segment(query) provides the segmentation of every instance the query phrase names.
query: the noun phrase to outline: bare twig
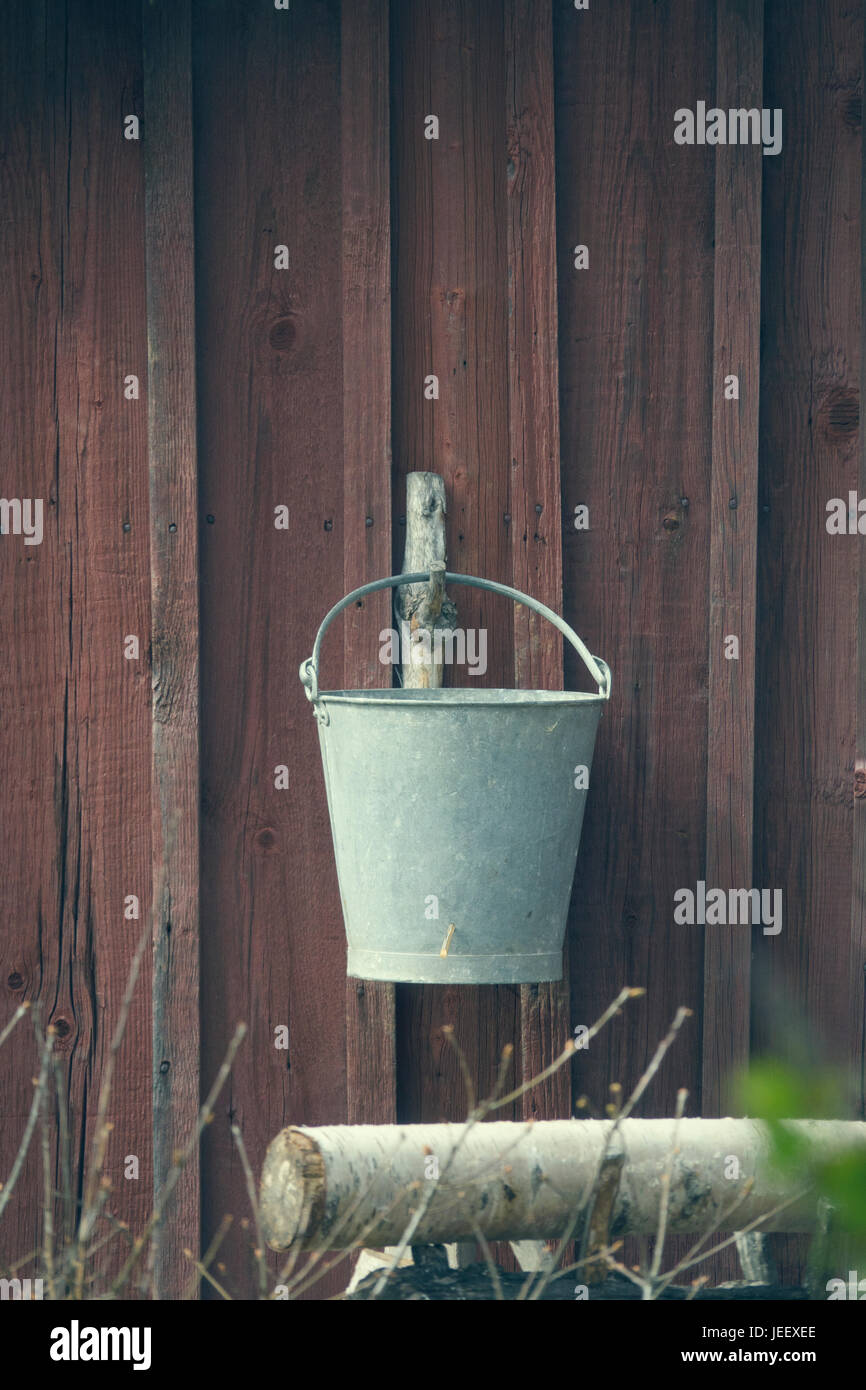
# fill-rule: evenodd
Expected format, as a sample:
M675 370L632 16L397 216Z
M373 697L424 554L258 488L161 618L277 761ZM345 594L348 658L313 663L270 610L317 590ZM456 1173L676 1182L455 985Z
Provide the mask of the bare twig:
M714 1229L706 1233L687 1253L674 1269L664 1276L660 1287L666 1287L674 1277L712 1257L724 1249L734 1244L738 1236L756 1229L802 1199L811 1189L806 1186L756 1218L729 1237L696 1258L690 1259L689 1256L715 1234L719 1227L732 1212L735 1206L739 1205L746 1194L742 1194L733 1206L724 1213L714 1225Z
M61 1187L62 1242L64 1253L63 1266L66 1267L71 1236L74 1229L76 1216L75 1199L73 1192L71 1151L67 1107L64 1091L63 1074L60 1057L54 1052L52 1058L52 1074L58 1120L58 1165Z
M641 1289L642 1296L647 1286L647 1277L639 1272L630 1269L621 1262L608 1258L607 1262L610 1268L624 1277Z
M691 1014L691 1009L679 1008L668 1032L657 1048L655 1053L625 1104L618 1112L607 1135L597 1170L586 1201L579 1203L541 1277L529 1296L534 1301L540 1298L550 1280L550 1276L556 1262L576 1229L581 1217L585 1215L579 1255L582 1262L587 1257L594 1209L611 1144L623 1120L628 1117L659 1068L663 1059L676 1037L682 1024ZM623 990L618 1000L635 992Z
M231 1127L231 1132L237 1146L245 1179L248 1195L253 1213L256 1235L256 1246L254 1252L258 1276L260 1298L267 1298L268 1270L264 1252L264 1242L261 1229L259 1208L256 1191L255 1182L239 1126L233 1123Z
M673 1136L667 1164L661 1179L660 1205L658 1226L653 1253L653 1257L649 1272L650 1279L654 1281L658 1277L664 1247L672 1176L675 1159L679 1152L678 1145L679 1128L688 1095L687 1090L680 1088L677 1095Z
M42 1094L47 1082L47 1078L50 1061L50 1048L46 1045L42 1050L40 1069L38 1077L33 1079L34 1093L24 1131L9 1178L0 1190L0 1217L8 1204L23 1166L42 1105Z
M476 1096L474 1084L465 1055L456 1038L453 1026L444 1024L441 1031L449 1045L455 1053L464 1083L468 1109L470 1113L476 1109Z
M161 1220L169 1200L183 1172L189 1157L197 1145L202 1132L213 1116L213 1106L228 1076L236 1053L246 1033L246 1025L242 1023L237 1026L215 1080L207 1097L199 1112L198 1120L185 1147L177 1154L155 1201L153 1210L141 1234L135 1238L130 1254L108 1290L107 1297L112 1298L125 1283L140 1257L153 1232ZM152 1277L152 1272L156 1253L155 1242L151 1242L151 1248L147 1268L148 1278Z
M46 1069L46 1084L40 1088L40 1131L43 1183L43 1212L42 1261L50 1301L56 1299L54 1256L54 1207L55 1197L52 1179L48 1119L48 1078ZM49 1065L53 1046L54 1029L49 1026L46 1036L42 1036L37 1020L35 1020L41 1051L49 1053Z
M145 1235L150 1235L159 1226L170 1199L191 1155L197 1147L204 1128L212 1121L216 1099L228 1079L235 1056L247 1032L246 1024L241 1022L237 1025L215 1079L200 1111L197 1122L184 1148L176 1155L154 1204L154 1209L145 1229ZM152 1278L158 1242L152 1240L148 1260L148 1283Z
M87 1174L73 1262L75 1271L75 1297L80 1298L84 1267L84 1247L94 1227L97 1212L96 1208L97 1188L101 1179L109 1135L112 1127L105 1122L111 1093L116 1058L122 1042L145 951L152 940L155 913L161 897L161 885L165 872L163 867L160 876L160 882L153 895L151 911L139 937L133 957L117 1021L103 1070L99 1093L90 1166Z
M494 1103L485 1103L485 1113L502 1107L520 1098L556 1072L578 1051L573 1039L569 1039L562 1053L547 1067L535 1076ZM624 988L617 997L588 1031L584 1046L603 1028L610 1019L620 1012L622 1006L628 999L642 996L646 991L642 988Z
M195 1259L189 1249L184 1249L184 1255L192 1261L194 1269L200 1278L204 1278L220 1295L226 1301L233 1301L229 1293L211 1274L202 1261Z
M186 1293L187 1300L193 1300L196 1295L201 1276L197 1273L199 1263L205 1270L209 1268L233 1222L233 1215L227 1214L223 1218L207 1250L203 1255L200 1262L195 1262L191 1251L185 1249L184 1253L187 1258L192 1259L197 1272L191 1280Z
M658 1046L654 1055L618 1117L612 1133L616 1131L622 1121L629 1116L658 1070L664 1057L674 1041L684 1021L692 1015L692 1010L684 1007L679 1007L669 1030Z
M471 1130L491 1112L513 1102L555 1072L573 1056L576 1050L573 1040L569 1039L565 1049L551 1064L536 1076L500 1099L496 1099L496 1094L478 1105L470 1114L441 1171L439 1177L425 1194L407 1225L395 1249L391 1267L396 1267L405 1250L411 1242L411 1238L432 1202L438 1183L444 1180ZM598 1033L628 999L642 995L645 990L625 988L590 1028L587 1035L587 1042ZM376 1299L384 1289L390 1270L386 1269L381 1274L371 1294L371 1298Z
M494 1287L496 1301L505 1301L499 1272L493 1260L489 1245L482 1231L476 1222L474 1229L475 1239L481 1247L487 1269Z
M4 1043L20 1020L26 1013L30 1007L29 1001L25 1001L17 1007L12 1017L0 1033L0 1047Z

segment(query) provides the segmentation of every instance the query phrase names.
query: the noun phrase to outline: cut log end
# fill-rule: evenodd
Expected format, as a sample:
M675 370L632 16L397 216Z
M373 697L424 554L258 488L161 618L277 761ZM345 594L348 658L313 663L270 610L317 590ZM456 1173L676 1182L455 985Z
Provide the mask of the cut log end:
M325 1192L325 1164L314 1140L297 1128L291 1127L281 1131L268 1147L262 1172L260 1188L260 1220L268 1246L275 1251L285 1251L296 1243L302 1243L308 1232L319 1227L324 1214Z

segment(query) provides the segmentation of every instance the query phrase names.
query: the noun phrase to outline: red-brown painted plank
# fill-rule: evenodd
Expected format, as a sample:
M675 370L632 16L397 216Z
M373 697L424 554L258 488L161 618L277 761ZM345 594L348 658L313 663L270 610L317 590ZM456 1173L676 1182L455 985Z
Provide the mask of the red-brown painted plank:
M508 476L513 585L561 612L562 603L562 568L556 266L555 161L552 12L550 4L537 5L525 0L505 0L507 191L508 358L509 366L508 418L510 457ZM524 1082L536 1075L561 1052L571 1032L569 986L566 976L558 982L525 985L521 989L521 1063ZM514 683L521 688L561 689L563 684L562 638L555 628L523 606L514 605ZM523 1098L522 1108L527 1117L552 1118L571 1114L571 1075L564 1067Z
M714 91L715 35L703 9L687 3L580 11L560 0L555 7L560 384L566 618L612 669L612 697L600 724L573 897L572 1023L589 1025L624 985L646 987L648 999L630 1004L581 1057L574 1081L602 1115L611 1082L631 1089L680 1004L697 1012L638 1107L643 1114L672 1114L678 1086L689 1087L691 1114L699 1107L701 1075L698 1026L703 990L701 929L674 924L674 892L702 878L705 844L707 736L707 610L710 515L714 164L712 150L673 144L673 112ZM575 530L574 508L589 507L589 530ZM588 246L589 269L575 269L574 247ZM567 684L581 680L576 657L566 655Z
M752 861L754 758L756 547L758 520L758 429L760 350L761 179L765 157L759 145L718 146L715 157L715 266L713 323L712 432L709 639L709 716L707 770L706 885L724 890L753 887ZM701 1110L707 1116L733 1113L735 1076L749 1056L751 943L752 929L743 924L705 927ZM715 105L724 110L762 108L763 0L718 0ZM733 635L739 642L739 658L725 657L726 639ZM726 378L737 376L739 399L726 399Z
M862 121L863 9L835 0L821 6L767 2L765 6L764 106L784 109L783 152L764 161L761 398L761 525L758 554L759 649L764 661L758 684L756 758L756 874L763 885L783 892L783 930L757 940L753 1027L758 1050L807 1062L823 1057L862 1069L863 953L851 892L863 873L853 791L858 739L858 614L862 537L827 534L827 501L857 490L860 479ZM789 1247L781 1273L794 1276L792 1242L778 1242Z
M123 139L122 115L141 108L140 19L134 6L11 4L2 9L2 244L0 409L3 445L2 496L44 499L43 543L25 547L22 536L0 536L0 636L6 656L0 674L0 802L5 864L0 951L0 1013L4 1021L19 999L36 1002L55 1027L73 1140L74 1182L91 1141L100 1079L141 922L124 920L124 897L135 893L148 912L150 866L149 598L145 402L124 400L123 375L146 377L141 146ZM150 1207L149 973L145 969L116 1065L106 1172L113 1185L109 1206L136 1228ZM7 1178L32 1094L34 1050L30 1025L24 1022L0 1054L3 1102L1 1175ZM2 1262L24 1256L39 1239L42 1176L37 1142L2 1222ZM123 656L124 634L139 636L141 657L127 662ZM138 1180L123 1178L127 1153L141 1161Z
M203 1192L207 1235L228 1211L237 1219L250 1212L229 1125L237 1122L256 1172L268 1142L285 1124L339 1122L346 1119L345 944L315 722L297 676L299 661L310 654L319 620L343 591L343 466L340 14L327 0L281 10L229 1L195 7L194 42L200 461L202 687L202 957L203 1083L209 1085L238 1019L250 1028L203 1151ZM324 647L322 686L340 686L343 665L342 635L335 629ZM276 506L289 506L289 530L274 529ZM274 269L277 244L289 249L289 270ZM288 766L289 789L276 790L274 768ZM241 1240L226 1245L228 1269L236 1268ZM288 1051L274 1047L281 1025L288 1029ZM341 1278L332 1276L314 1295L336 1291Z
M857 665L855 696L856 720L855 743L851 921L851 945L850 1054L854 1060L854 1089L855 1113L859 1118L866 1117L866 552L861 547L858 566ZM866 351L864 345L866 318L862 309L863 288L866 284L866 237L862 234L866 215L866 182L861 173L861 233L860 400L866 399ZM859 458L858 497L866 497L866 431L859 430ZM862 99L861 95L861 144L862 148ZM856 117L855 105L850 111Z
M153 720L153 849L155 902L153 928L153 1058L154 1184L158 1192L196 1124L199 1106L199 652L192 115L191 21L189 0L149 0L143 8L145 191L148 357L148 439L150 499ZM181 1298L191 1282L184 1248L199 1250L200 1192L198 1150L196 1145L165 1214L154 1271L156 1292L161 1298Z
M405 472L427 468L444 476L448 502L448 568L508 582L511 576L508 500L508 393L506 123L504 12L501 0L481 8L464 0L413 0L392 10L392 199L394 238L394 506L398 517L405 509ZM519 987L398 987L398 1115L406 1119L463 1118L467 1104L455 1054L441 1035L442 1024L452 1024L480 1094L491 1090L504 1044L519 1045ZM510 603L463 587L455 595L460 626L488 629L488 670L480 685L513 685L513 618ZM424 380L430 373L439 376L439 400L424 399ZM425 117L439 117L439 140L424 139ZM402 564L403 531L395 527L395 565ZM458 668L445 676L449 684L475 681Z
M391 299L389 95L389 0L363 0L342 5L341 51L343 296L344 589L348 591L389 573L391 554ZM395 987L388 982L346 980L347 1115L350 1123L392 1123L396 1120ZM352 689L390 685L391 669L380 664L378 633L390 625L390 592L371 596L344 617L345 684Z
M508 417L510 448L509 486L513 584L557 610L561 607L562 581L555 194L555 153L552 21L550 4L534 5L527 0L507 0L505 11L506 30L508 359L509 363ZM523 606L514 605L515 675L519 687L557 690L562 684L562 638L550 624Z

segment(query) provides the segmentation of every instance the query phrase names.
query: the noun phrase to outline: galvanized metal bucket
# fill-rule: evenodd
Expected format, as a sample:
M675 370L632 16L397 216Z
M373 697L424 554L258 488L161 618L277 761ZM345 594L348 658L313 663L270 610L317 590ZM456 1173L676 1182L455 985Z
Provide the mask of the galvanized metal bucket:
M319 691L318 659L325 631L339 613L373 591L426 581L428 573L411 573L375 581L350 592L323 618L311 657L301 664L300 675L317 718L337 868L348 941L348 975L364 979L423 983L466 984L541 982L562 978L562 949L598 721L610 691L610 672L557 613L517 590L472 576L446 573L446 583L476 586L510 598L549 619L579 653L598 688L598 693L457 688Z

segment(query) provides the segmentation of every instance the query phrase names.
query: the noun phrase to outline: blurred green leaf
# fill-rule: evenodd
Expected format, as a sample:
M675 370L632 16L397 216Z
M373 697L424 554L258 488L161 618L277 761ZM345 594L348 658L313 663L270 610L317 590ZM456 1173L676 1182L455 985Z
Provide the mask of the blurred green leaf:
M783 1122L775 1119L766 1121L771 1137L771 1156L778 1166L788 1169L809 1170L811 1147L809 1141Z
M741 1082L743 1108L750 1114L768 1121L800 1116L804 1097L800 1077L792 1068L774 1061L762 1061L753 1066Z
M842 1075L825 1066L795 1066L777 1059L766 1058L756 1062L740 1080L738 1091L744 1112L766 1123L770 1134L772 1159L781 1167L797 1173L799 1181L813 1184L818 1195L826 1199L833 1210L833 1245L842 1232L857 1239L866 1238L866 1153L861 1149L852 1149L829 1160L819 1160L809 1139L793 1130L785 1120L839 1118L849 1113Z
M833 1070L825 1067L799 1068L775 1059L762 1059L754 1064L741 1080L739 1089L744 1109L750 1114L768 1121L775 1120L805 1118L815 1119L838 1118L846 1112L845 1090L842 1078Z
M866 1153L861 1149L848 1151L818 1166L816 1174L820 1190L835 1209L838 1222L842 1228L855 1234L866 1234Z

